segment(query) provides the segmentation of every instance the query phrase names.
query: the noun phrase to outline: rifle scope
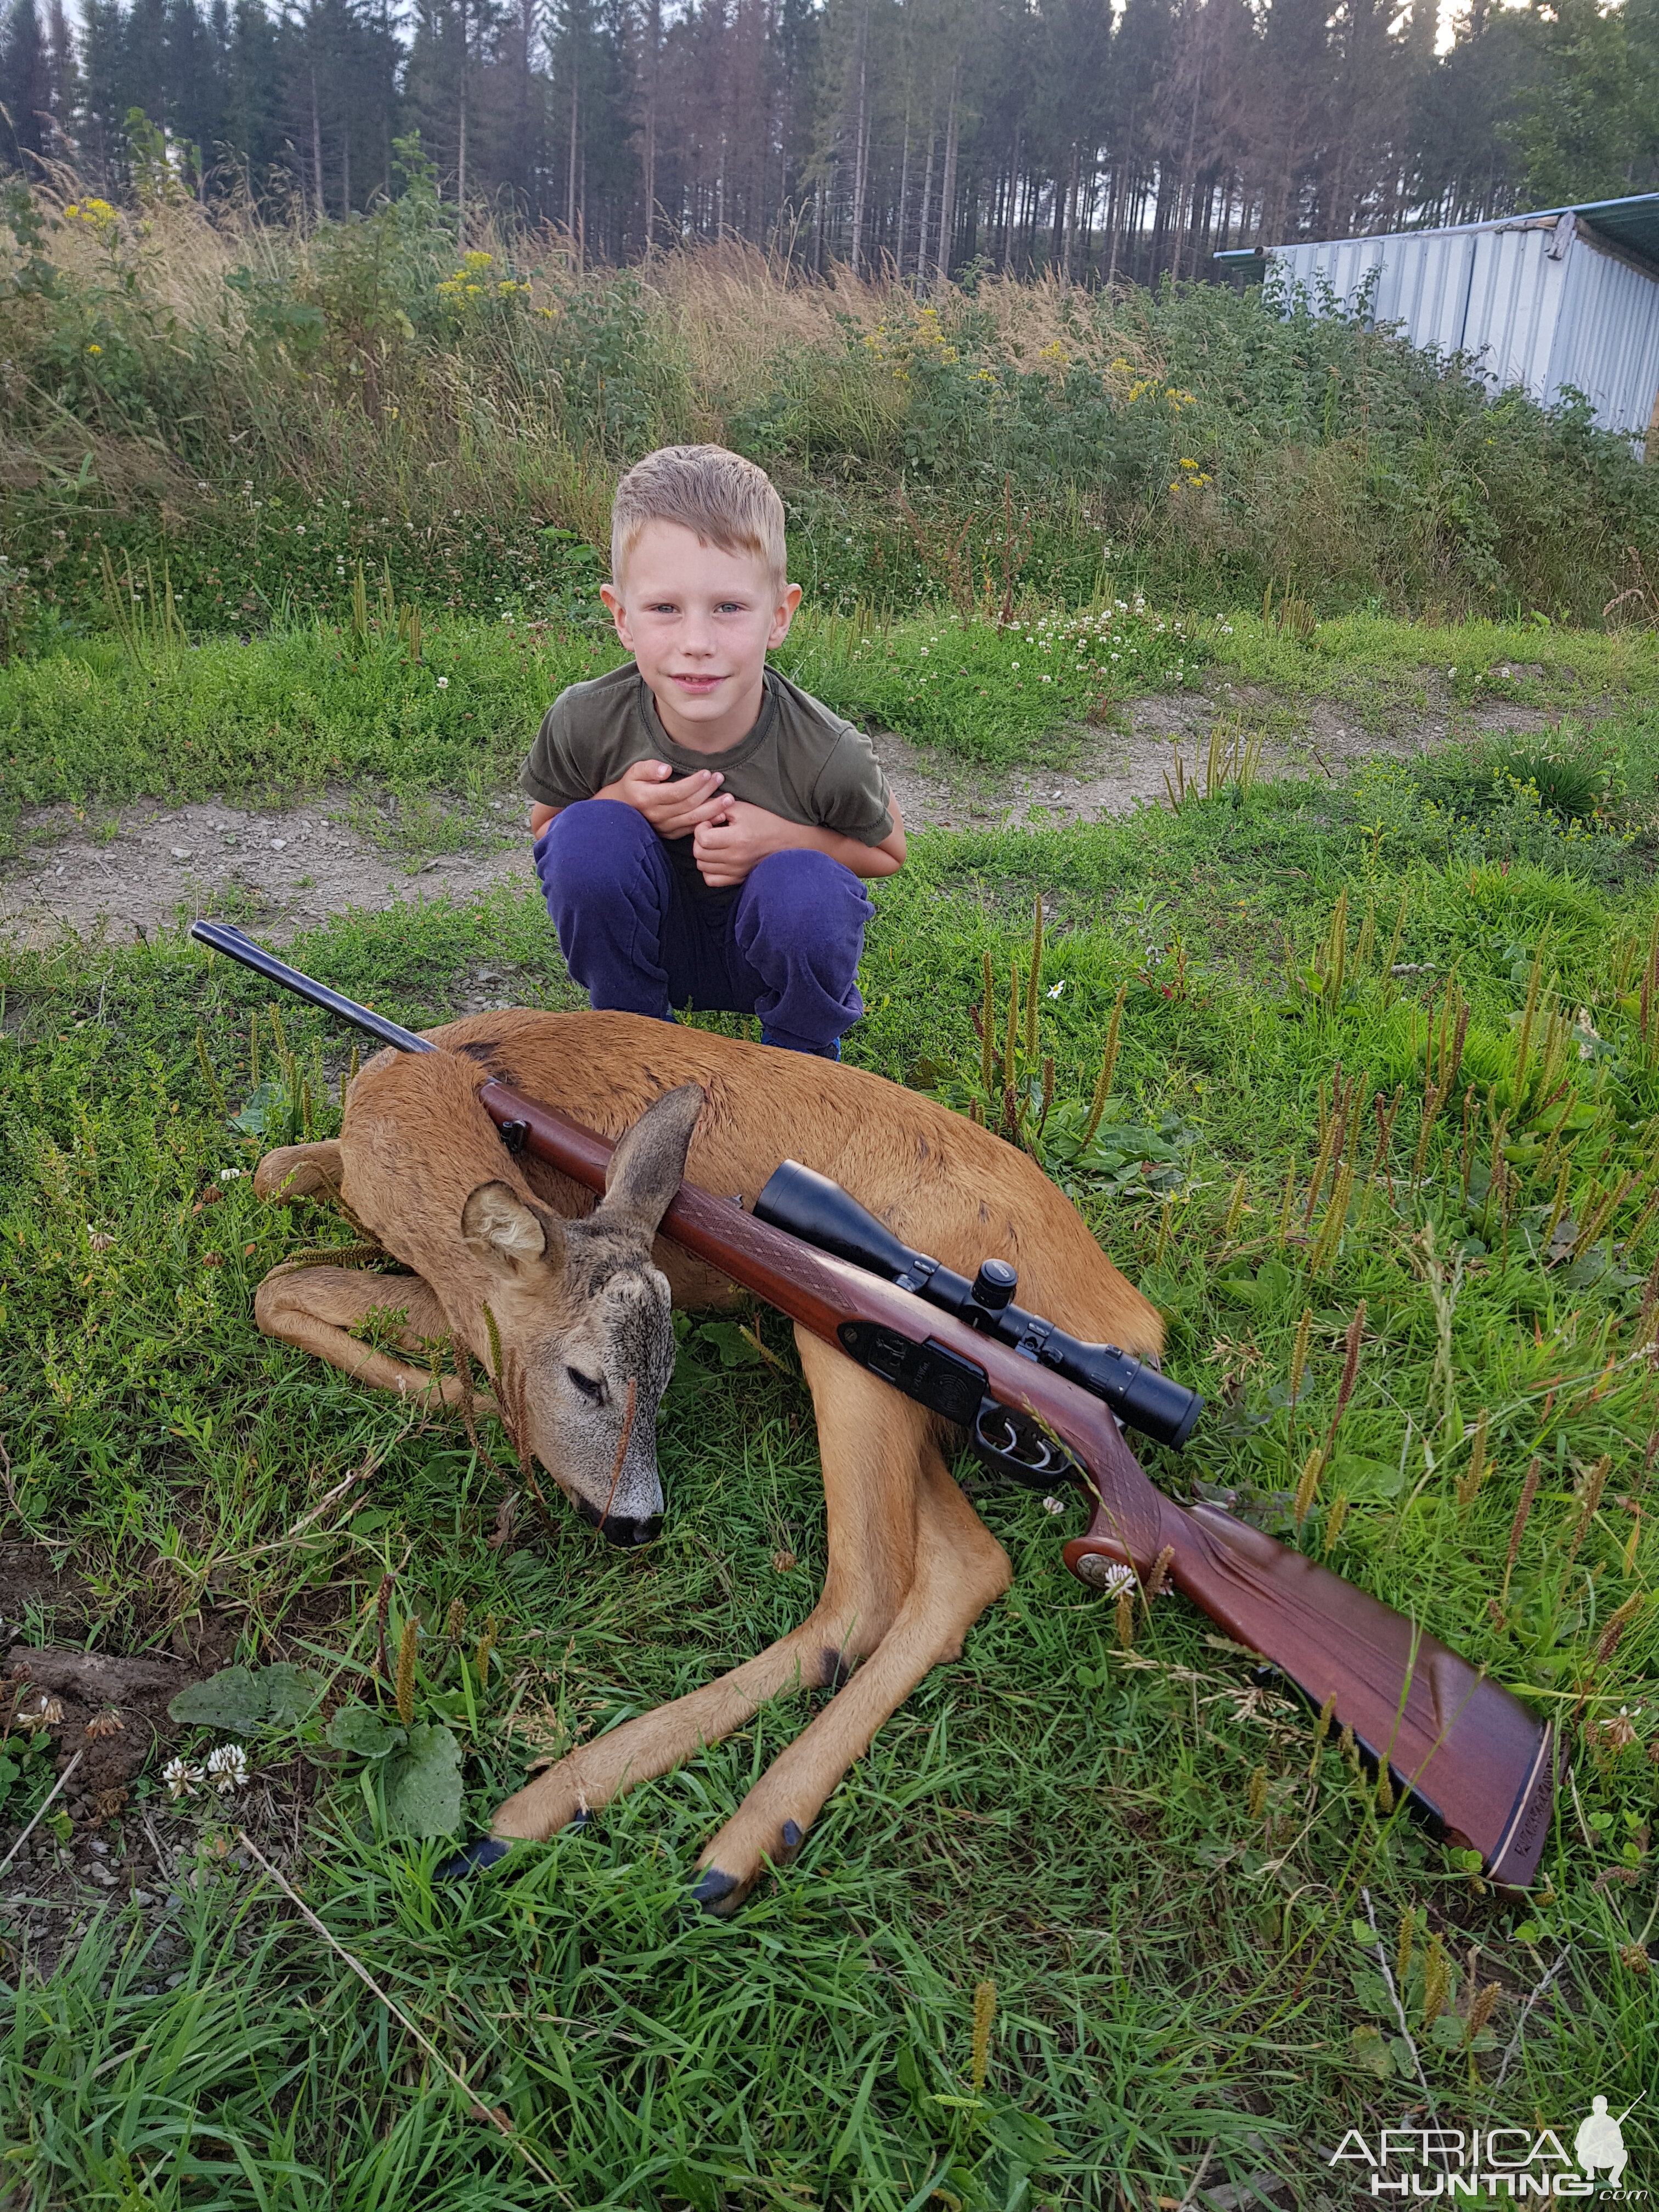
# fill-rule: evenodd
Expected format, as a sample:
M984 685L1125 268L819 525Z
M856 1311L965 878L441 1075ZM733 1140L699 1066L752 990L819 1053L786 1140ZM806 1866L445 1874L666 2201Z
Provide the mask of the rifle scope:
M987 1259L972 1281L942 1267L937 1260L908 1249L835 1181L787 1159L773 1174L754 1202L754 1217L902 1288L988 1335L996 1337L1102 1399L1121 1420L1174 1449L1184 1445L1204 1406L1201 1397L1115 1346L1085 1342L1062 1333L1049 1322L1012 1304L1018 1271L1006 1261Z

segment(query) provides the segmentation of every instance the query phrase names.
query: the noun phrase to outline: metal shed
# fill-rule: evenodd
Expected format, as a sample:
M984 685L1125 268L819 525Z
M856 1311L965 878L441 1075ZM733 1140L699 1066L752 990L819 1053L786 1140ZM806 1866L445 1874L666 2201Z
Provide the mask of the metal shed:
M1586 394L1600 426L1635 437L1649 434L1652 457L1659 452L1659 193L1547 210L1476 224L1217 254L1218 270L1235 276L1268 276L1306 288L1317 308L1322 280L1339 303L1350 308L1375 270L1370 315L1376 323L1398 325L1413 344L1465 355L1495 390L1519 386L1546 405L1571 386Z

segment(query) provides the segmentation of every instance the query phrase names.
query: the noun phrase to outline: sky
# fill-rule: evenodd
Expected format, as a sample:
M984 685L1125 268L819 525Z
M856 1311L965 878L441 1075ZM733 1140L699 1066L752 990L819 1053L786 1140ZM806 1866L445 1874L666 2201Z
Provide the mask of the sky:
M1435 50L1437 55L1443 55L1454 44L1457 23L1468 14L1468 0L1439 0L1438 27ZM1528 0L1500 0L1500 4L1511 7L1528 5Z

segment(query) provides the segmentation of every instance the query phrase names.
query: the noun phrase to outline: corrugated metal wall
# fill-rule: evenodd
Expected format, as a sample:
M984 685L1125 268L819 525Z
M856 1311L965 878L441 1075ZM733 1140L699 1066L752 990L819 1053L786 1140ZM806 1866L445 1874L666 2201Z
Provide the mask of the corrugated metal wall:
M1602 427L1637 435L1645 434L1659 390L1659 284L1631 259L1600 246L1586 227L1570 212L1455 228L1273 248L1267 258L1283 276L1308 288L1317 305L1321 278L1346 307L1372 270L1377 270L1373 312L1379 323L1401 323L1413 344L1468 354L1495 389L1520 385L1540 402L1553 401L1567 385L1585 392Z
M1598 420L1610 427L1641 433L1647 431L1659 392L1659 284L1626 258L1599 247L1592 231L1581 222L1566 269L1566 283L1550 367L1551 396L1568 385L1585 392L1594 404ZM1650 442L1650 459L1659 457Z
M1571 231L1550 225L1504 226L1478 230L1462 344L1466 353L1478 356L1482 373L1499 389L1519 385L1545 401L1553 397L1548 387L1549 369L1565 285L1564 256L1572 252Z

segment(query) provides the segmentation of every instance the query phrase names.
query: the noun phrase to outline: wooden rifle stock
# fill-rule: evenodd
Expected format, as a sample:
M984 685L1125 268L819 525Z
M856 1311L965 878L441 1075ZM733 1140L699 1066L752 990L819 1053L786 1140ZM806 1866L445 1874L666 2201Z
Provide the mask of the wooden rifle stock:
M1276 1668L1316 1710L1332 1701L1334 1725L1348 1729L1369 1767L1388 1767L1393 1785L1448 1841L1478 1850L1493 1882L1521 1888L1534 1880L1548 1831L1557 1760L1554 1735L1513 1695L1394 1611L1318 1564L1214 1507L1183 1508L1162 1495L1139 1466L1107 1407L1080 1388L870 1273L757 1220L733 1204L684 1182L663 1218L661 1232L829 1343L932 1347L956 1370L975 1370L973 1386L1064 1449L1076 1468L1057 1462L1054 1480L1077 1476L1096 1505L1090 1529L1065 1547L1066 1565L1097 1587L1112 1565L1128 1566L1143 1585L1167 1549L1167 1578L1233 1638ZM595 1193L603 1193L611 1142L491 1079L477 1094L512 1148L530 1152ZM860 1361L902 1389L908 1382L868 1355Z

